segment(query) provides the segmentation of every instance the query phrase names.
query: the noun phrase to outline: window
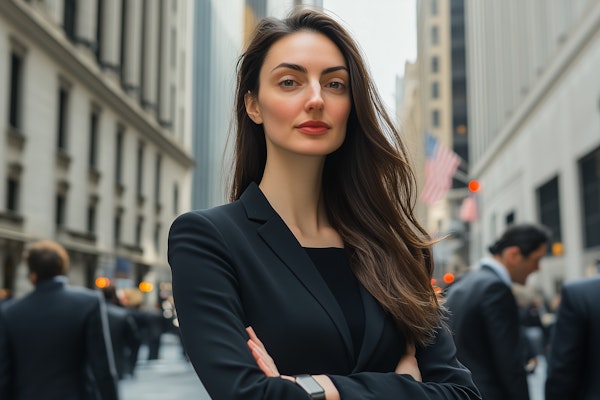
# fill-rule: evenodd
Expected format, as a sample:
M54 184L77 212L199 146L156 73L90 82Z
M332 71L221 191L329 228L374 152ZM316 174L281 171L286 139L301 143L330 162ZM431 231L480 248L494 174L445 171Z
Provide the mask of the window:
M87 232L90 233L94 233L96 228L96 209L97 211L96 201L91 201L88 206L87 213Z
M505 224L507 227L511 225L515 222L516 216L514 211L511 211L507 213L505 217Z
M6 209L15 213L19 211L19 180L15 177L9 177L7 180L7 188L6 205Z
M75 41L76 30L75 32L77 10L76 8L77 4L77 0L65 0L64 5L63 24L64 30L68 38Z
M102 65L103 38L104 22L104 0L97 0L97 11L96 15L97 19L96 24L96 57L99 64Z
M581 187L583 233L584 235L584 244L585 248L591 248L596 246L600 246L600 146L579 161L579 168Z
M160 254L161 246L161 225L162 224L158 223L155 225L154 234L154 245L156 253L156 254Z
M66 198L65 194L61 193L57 193L55 201L56 201L55 208L56 206L55 213L55 224L57 228L64 227L65 223L65 214Z
M66 126L68 111L68 105L69 95L68 90L64 87L59 88L58 111L58 117L57 148L60 150L67 151L67 135Z
M155 204L158 210L160 206L161 202L160 203L161 183L161 174L162 158L161 154L157 154L156 156L155 169L155 189L154 194Z
M178 184L176 183L174 183L173 192L173 212L176 216L179 212L179 204L178 206L179 200L179 193Z
M97 170L97 142L99 118L99 113L97 110L93 110L90 115L90 125L89 148L89 156L88 158L89 168L93 170Z
M122 160L123 150L124 134L124 130L122 126L118 126L116 135L115 156L115 183L119 185L123 183L122 170Z
M432 26L431 31L431 43L432 45L436 45L439 44L439 28L436 26Z
M432 113L432 126L435 127L439 127L440 125L440 111L438 110L433 110Z
M11 55L10 86L9 122L9 126L16 129L20 129L21 103L21 91L23 58L18 54L12 51Z
M561 226L560 219L559 185L559 177L555 177L537 189L537 195L539 218L539 222L551 229L553 235L552 242L562 242ZM548 248L549 252L551 253L551 248Z
M141 243L143 224L143 218L142 216L138 216L137 218L135 230L135 244L137 247L141 247Z
M439 57L437 56L433 56L431 59L431 72L434 73L438 73L439 71Z
M438 15L438 0L431 0L431 15Z
M144 167L143 169L144 155L144 144L141 140L138 142L137 157L137 176L136 191L138 198L143 198L143 173Z
M115 213L113 231L114 236L114 240L115 246L119 244L121 240L121 233L122 209L117 209Z
M437 99L440 97L439 88L439 83L437 82L433 82L431 86L431 95L433 99Z

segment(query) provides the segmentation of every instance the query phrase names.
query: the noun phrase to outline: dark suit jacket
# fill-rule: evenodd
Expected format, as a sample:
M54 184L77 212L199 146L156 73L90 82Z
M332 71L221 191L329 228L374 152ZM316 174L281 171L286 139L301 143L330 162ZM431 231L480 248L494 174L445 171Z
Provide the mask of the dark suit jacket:
M453 332L459 361L465 364L472 372L474 381L485 400L516 400L529 399L526 373L523 363L523 345L517 305L511 289L490 266L483 265L480 269L468 273L447 289L446 306L450 311L449 324Z
M133 317L127 309L111 303L106 303L110 334L113 352L117 375L119 379L123 379L127 374L131 374L133 370L130 362L132 354L136 349L140 340L137 326Z
M564 399L585 400L600 399L600 277L594 277L565 284L562 289L561 300L551 340L546 385L546 400Z
M425 385L407 376L393 373L397 363L405 351L405 342L392 321L373 298L362 288L362 296L365 312L365 332L361 352L355 354L349 329L339 304L307 254L255 184L251 184L238 201L208 210L191 212L177 218L170 229L168 258L172 269L174 299L182 336L189 358L213 400L282 400L307 400L307 394L292 382L278 378L266 378L256 364L247 346L246 326L252 326L272 357L283 375L327 373L338 388L343 399L479 399L468 370L455 360L455 348L448 330L440 329L433 345L418 349L417 356Z
M88 398L91 382L86 378L91 369L100 398L113 400L118 398L116 375L112 358L104 300L99 293L88 289L70 287L60 281L50 280L39 283L32 293L3 305L0 315L0 398L4 400L78 400Z

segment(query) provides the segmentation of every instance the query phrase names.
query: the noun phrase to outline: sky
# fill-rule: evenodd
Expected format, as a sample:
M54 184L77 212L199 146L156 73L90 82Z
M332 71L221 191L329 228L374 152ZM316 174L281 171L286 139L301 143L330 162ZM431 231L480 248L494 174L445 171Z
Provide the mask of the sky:
M404 66L406 61L415 62L417 54L416 33L416 0L323 0L323 7L339 18L338 19L354 36L366 56L370 69L383 100L391 111L395 110L396 76L404 76Z

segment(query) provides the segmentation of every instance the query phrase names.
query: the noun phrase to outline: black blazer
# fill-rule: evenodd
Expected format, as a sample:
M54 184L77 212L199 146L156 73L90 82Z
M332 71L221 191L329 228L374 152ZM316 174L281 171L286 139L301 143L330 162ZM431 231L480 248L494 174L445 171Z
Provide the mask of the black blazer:
M447 330L440 328L434 345L418 349L417 356L425 384L418 383L408 376L394 374L394 368L405 351L405 342L392 321L370 295L361 287L365 313L365 332L361 351L355 355L350 332L340 307L308 255L279 216L271 207L257 185L252 183L237 202L207 210L190 212L177 218L170 229L168 257L172 272L174 298L185 348L198 375L214 400L282 400L306 400L306 393L292 382L278 378L266 378L256 364L247 346L246 326L252 326L272 357L282 374L292 375L305 373L329 375L339 390L342 399L474 399L479 398L469 373L455 358L455 347Z
M91 370L96 384L96 391L102 400L113 400L118 398L117 381L110 346L110 341L104 300L99 292L83 288L70 287L63 282L51 280L39 283L33 292L23 297L4 304L0 313L0 400L53 400L77 400L90 398L93 382L88 379L87 370Z
M546 385L546 400L562 399L585 400L600 399L600 342L600 276L592 278L580 280L565 284L562 289L561 300L551 340Z
M473 375L473 379L485 400L522 400L529 399L528 385L523 359L523 337L520 324L517 304L511 289L490 266L484 265L479 269L468 273L448 288L445 304L449 311L449 324L453 332L457 350L457 358L470 369Z

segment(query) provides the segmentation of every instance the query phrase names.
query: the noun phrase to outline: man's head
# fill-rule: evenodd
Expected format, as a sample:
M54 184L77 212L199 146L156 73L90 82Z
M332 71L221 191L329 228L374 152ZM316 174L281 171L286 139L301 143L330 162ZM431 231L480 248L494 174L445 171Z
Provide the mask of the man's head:
M69 257L67 251L59 243L48 240L43 240L32 243L24 254L24 258L28 266L31 281L35 284L52 278L56 276L66 274L69 264Z
M527 277L533 272L539 270L539 263L542 257L546 254L548 245L551 238L551 233L547 227L541 225L531 224L517 224L509 227L499 239L489 247L490 254L507 268L513 282L525 284Z

